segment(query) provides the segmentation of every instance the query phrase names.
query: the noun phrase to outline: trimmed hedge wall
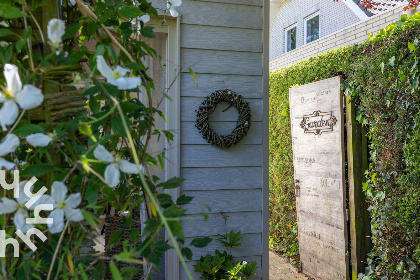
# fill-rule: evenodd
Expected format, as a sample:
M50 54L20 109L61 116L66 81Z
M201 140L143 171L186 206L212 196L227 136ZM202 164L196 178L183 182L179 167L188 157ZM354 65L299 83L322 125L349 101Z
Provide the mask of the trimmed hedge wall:
M366 197L370 207L373 248L368 260L367 274L358 276L364 279L420 279L420 217L420 133L419 92L418 88L420 72L418 60L420 49L417 38L420 38L420 13L408 18L404 16L397 22L385 28L369 41L365 43L326 52L291 66L280 69L270 74L270 230L271 246L286 256L294 257L298 255L298 247L291 139L288 97L290 87L309 83L341 75L344 82L342 87L346 95L351 95L358 113L357 119L368 128L368 135L370 143L370 165L364 189Z

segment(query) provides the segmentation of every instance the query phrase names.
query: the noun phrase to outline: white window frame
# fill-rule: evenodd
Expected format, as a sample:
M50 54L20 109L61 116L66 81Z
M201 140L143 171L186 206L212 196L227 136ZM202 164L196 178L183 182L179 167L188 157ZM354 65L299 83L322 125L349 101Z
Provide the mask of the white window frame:
M309 44L316 41L317 40L307 43L307 21L311 20L312 19L317 16L319 16L319 38L317 39L318 41L321 37L321 29L320 12L318 11L314 13L313 13L308 16L304 18L304 45Z
M293 51L294 50L287 51L287 43L288 43L287 41L288 37L287 35L288 31L294 28L296 28L296 45L295 49L297 49L297 23L295 23L289 26L284 29L284 53L291 52L289 51Z

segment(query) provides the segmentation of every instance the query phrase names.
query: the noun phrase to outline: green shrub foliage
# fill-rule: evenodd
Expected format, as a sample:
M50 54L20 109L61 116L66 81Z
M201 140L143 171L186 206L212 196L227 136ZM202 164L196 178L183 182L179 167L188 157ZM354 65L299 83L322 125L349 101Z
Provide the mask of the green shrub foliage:
M364 188L370 210L373 248L367 261L366 273L358 277L365 279L419 279L420 253L420 192L419 188L420 170L420 132L418 128L420 124L419 101L419 71L418 58L420 51L418 40L420 36L420 13L408 18L404 15L399 21L386 27L375 36L369 35L369 41L362 44L333 50L271 73L270 79L270 232L275 248L287 255L297 254L297 238L292 155L288 98L289 88L296 85L301 85L339 75L343 76L343 89L346 95L350 95L357 108L357 119L368 128L368 135L370 146L370 164Z

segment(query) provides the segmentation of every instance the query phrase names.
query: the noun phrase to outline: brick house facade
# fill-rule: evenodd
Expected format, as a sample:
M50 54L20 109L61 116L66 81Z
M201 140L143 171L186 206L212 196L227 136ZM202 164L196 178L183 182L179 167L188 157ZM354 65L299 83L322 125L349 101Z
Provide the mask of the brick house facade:
M305 59L313 55L324 52L327 50L357 43L367 40L367 35L378 31L387 25L397 20L403 13L402 5L404 5L404 0L380 0L376 9L366 11L359 5L357 0L340 0L336 2L325 0L272 0L271 4L270 19L271 23L270 30L270 71L278 69ZM315 29L315 36L312 34Z

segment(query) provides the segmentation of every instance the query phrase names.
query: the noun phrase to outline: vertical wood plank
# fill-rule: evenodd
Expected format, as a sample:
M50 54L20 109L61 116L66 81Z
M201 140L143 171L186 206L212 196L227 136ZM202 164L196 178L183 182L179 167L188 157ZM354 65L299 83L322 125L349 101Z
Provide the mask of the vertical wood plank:
M367 257L367 255L370 250L370 224L369 213L367 210L367 203L363 191L364 173L368 168L368 154L366 133L366 129L362 127L356 119L355 108L354 104L350 102L350 97L346 96L346 101L347 139L348 179L349 185L349 199L350 221L351 258L351 279L356 280L358 273L364 272L364 266L363 262Z
M293 153L294 172L297 191L296 199L300 258L303 272L317 279L322 280L348 279L348 257L346 256L348 240L347 222L345 218L346 202L344 135L344 128L343 99L340 87L341 76L332 78L290 89L289 95Z

